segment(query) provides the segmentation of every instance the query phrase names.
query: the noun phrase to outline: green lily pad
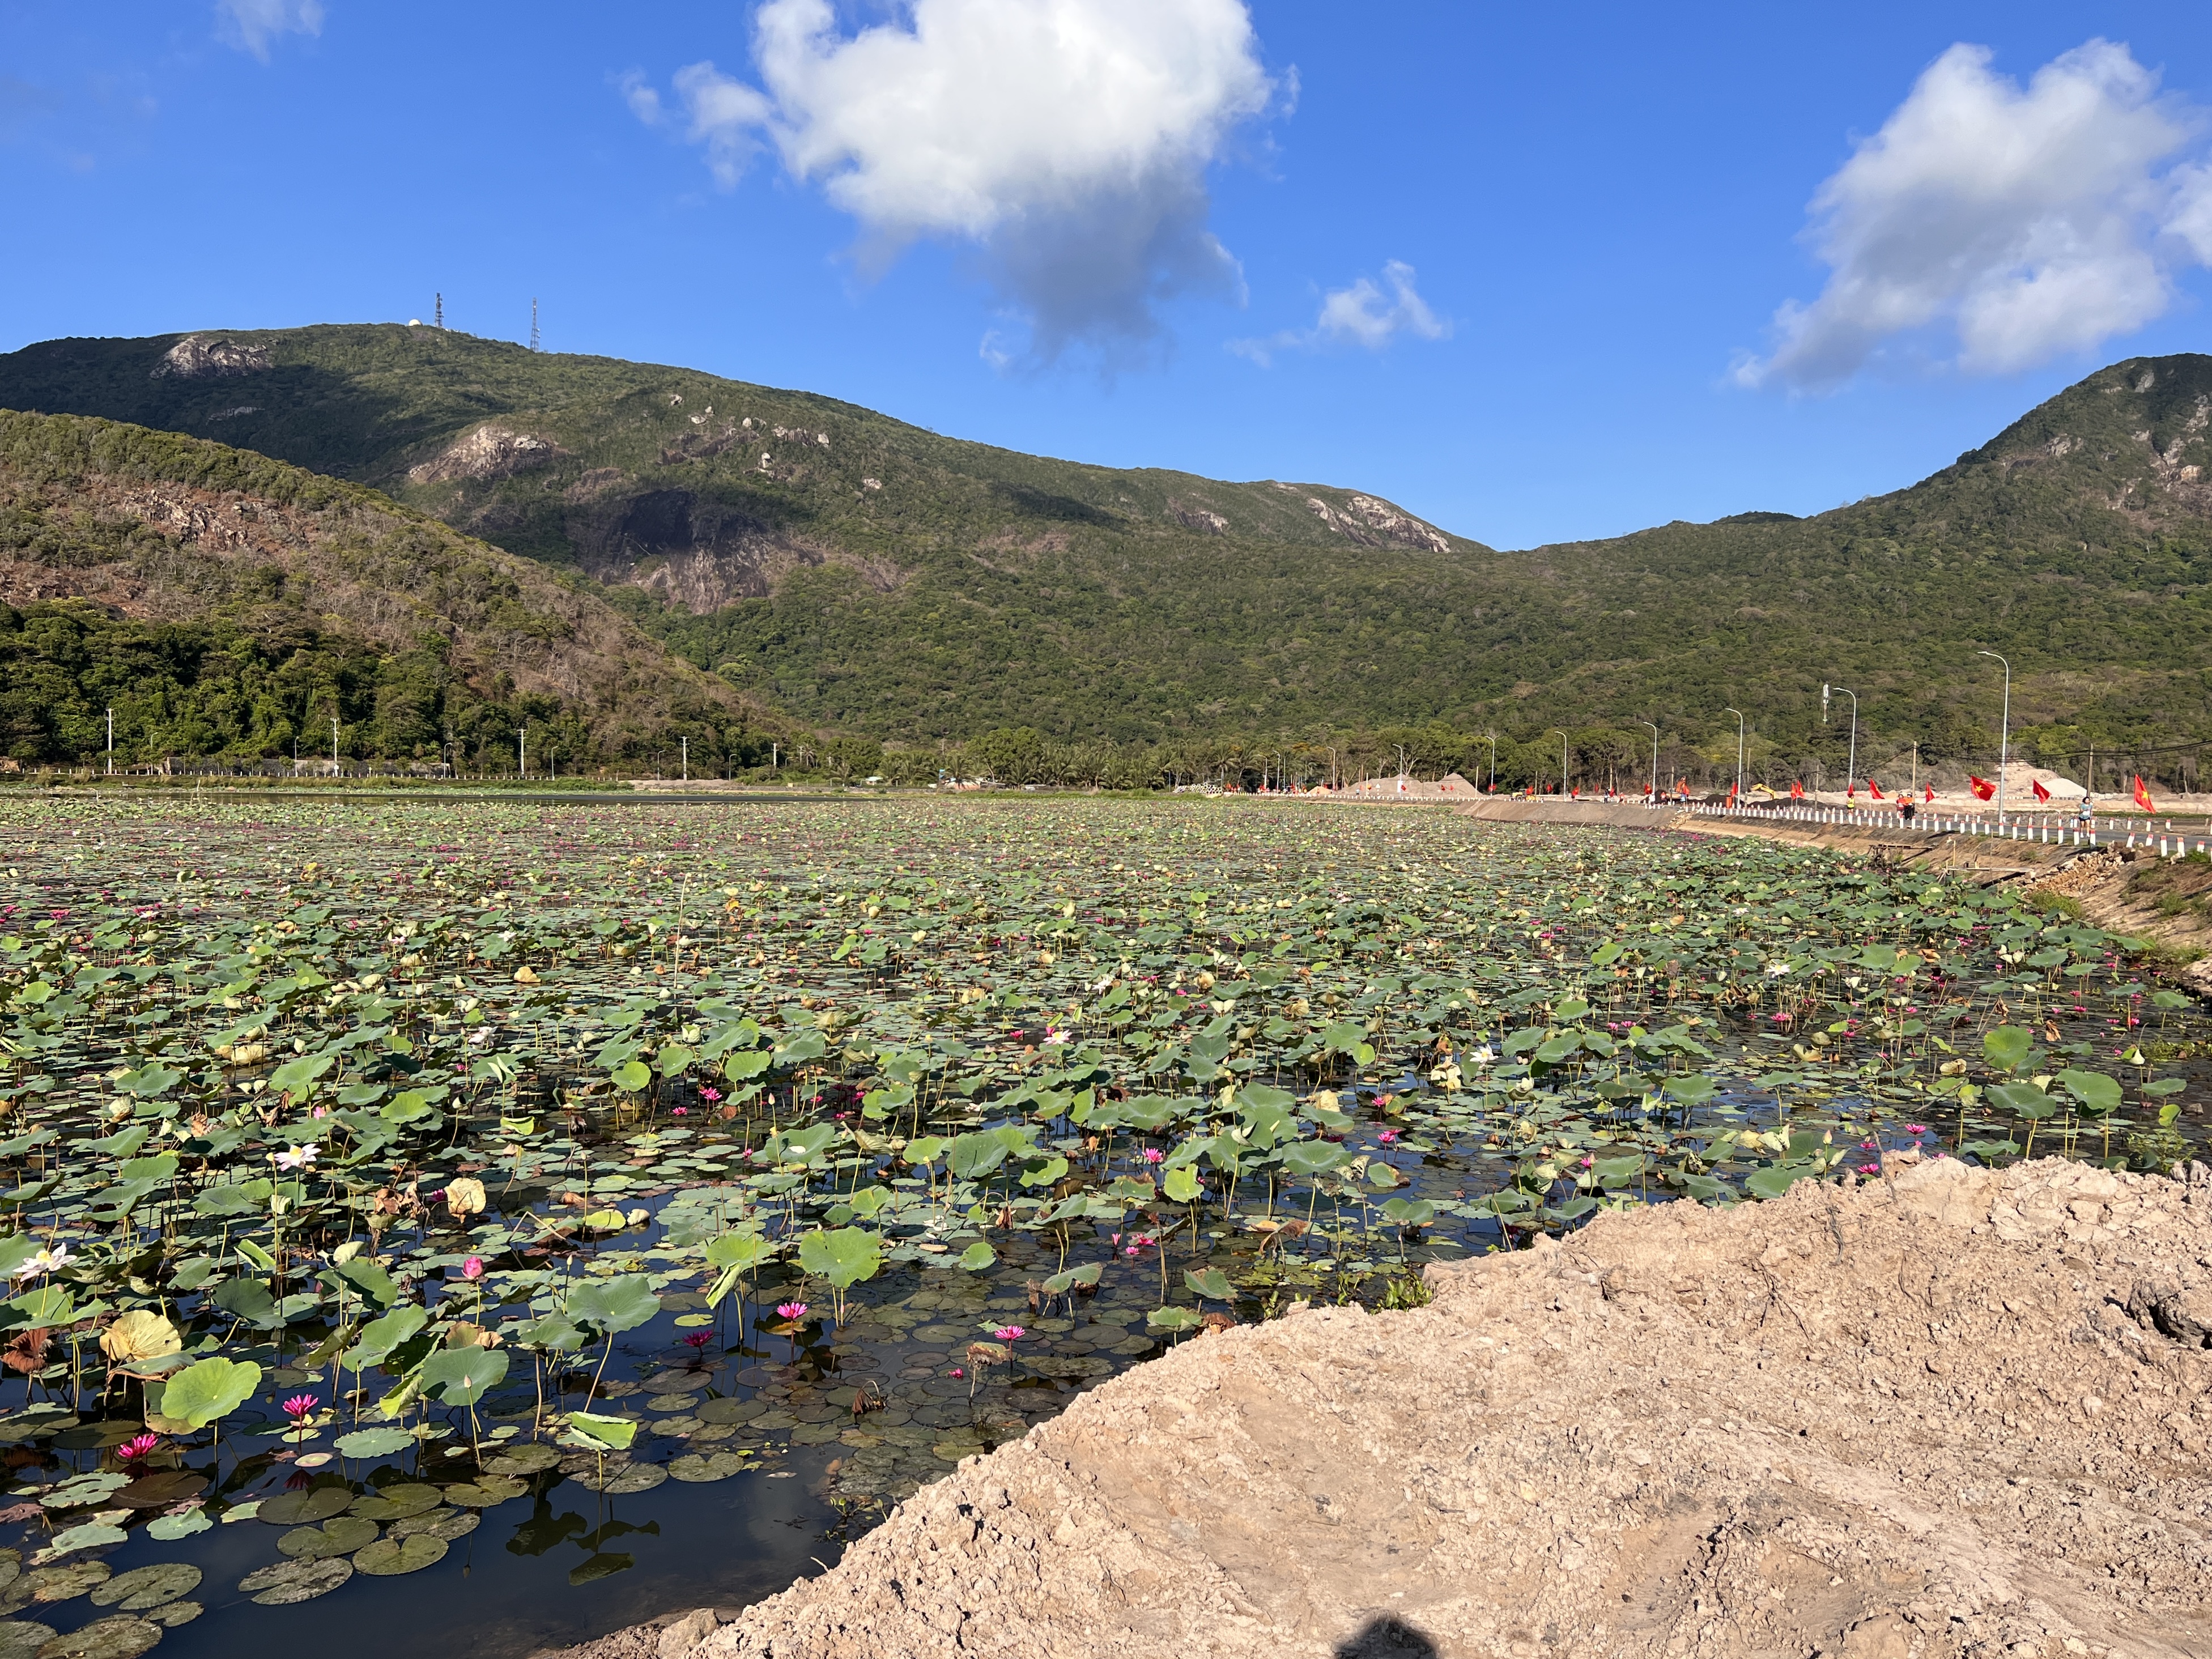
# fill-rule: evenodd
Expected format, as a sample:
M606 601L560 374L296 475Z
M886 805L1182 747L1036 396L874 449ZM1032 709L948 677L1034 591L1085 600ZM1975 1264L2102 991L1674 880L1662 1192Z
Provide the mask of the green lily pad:
M380 1522L395 1521L438 1507L444 1500L439 1489L426 1483L409 1483L385 1488L379 1492L353 1501L349 1513L362 1519Z
M173 1541L199 1532L210 1530L214 1524L204 1510L197 1507L180 1513L159 1516L148 1524L146 1531L149 1537L163 1541Z
M183 1468L155 1472L129 1482L106 1501L113 1506L127 1508L167 1508L200 1496L209 1484L207 1473L197 1469Z
M398 1576L419 1571L435 1564L447 1554L447 1540L431 1533L416 1533L403 1538L385 1539L364 1547L354 1559L354 1565L362 1574L374 1576Z
M353 1492L343 1486L329 1486L283 1493L262 1502L256 1518L274 1525L296 1526L318 1522L345 1512L356 1501Z
M305 1527L286 1533L278 1540L277 1547L281 1553L295 1559L315 1559L351 1553L374 1540L380 1532L376 1522L354 1515L335 1516L318 1527Z
M12 1589L14 1596L27 1594L30 1600L43 1605L71 1600L106 1582L112 1576L111 1567L103 1561L85 1561L37 1569L25 1575Z
M94 1606L114 1606L125 1612L137 1612L156 1607L190 1594L202 1583L203 1572L200 1567L183 1561L149 1565L115 1576L93 1590L88 1599Z
M391 1527L389 1535L395 1539L425 1535L452 1541L476 1529L482 1523L483 1515L477 1510L457 1509L438 1509L397 1522Z
M554 1466L560 1462L561 1454L555 1447L540 1443L532 1443L513 1446L489 1459L483 1466L488 1473L513 1476L528 1475Z
M714 1399L704 1401L692 1414L704 1423L732 1425L746 1423L763 1414L766 1408L765 1403L757 1400Z
M343 1585L354 1575L354 1563L343 1556L307 1560L289 1559L252 1571L240 1582L239 1589L258 1604L267 1606L290 1605L319 1597Z
M132 1659L159 1644L164 1633L162 1626L144 1619L123 1614L94 1621L74 1632L52 1638L36 1650L36 1659Z
M737 1453L720 1451L709 1454L690 1454L674 1458L666 1468L669 1479L689 1483L705 1483L721 1480L743 1472L750 1466L750 1460Z
M33 1659L37 1650L57 1635L52 1627L38 1623L0 1619L0 1659Z
M527 1481L514 1476L487 1474L474 1481L445 1488L443 1497L447 1503L463 1507L481 1509L496 1505L524 1494L528 1489Z
M594 1470L576 1474L572 1477L586 1488L610 1495L629 1495L648 1491L667 1480L668 1470L658 1465L638 1462L617 1464L610 1462L603 1476Z
M143 1616L150 1621L168 1628L175 1628L191 1622L199 1617L204 1610L203 1604L196 1601L184 1600L167 1603L147 1611Z
M340 1455L350 1458L367 1459L390 1455L406 1450L415 1444L415 1436L401 1430L386 1427L375 1427L350 1432L338 1437L334 1444Z

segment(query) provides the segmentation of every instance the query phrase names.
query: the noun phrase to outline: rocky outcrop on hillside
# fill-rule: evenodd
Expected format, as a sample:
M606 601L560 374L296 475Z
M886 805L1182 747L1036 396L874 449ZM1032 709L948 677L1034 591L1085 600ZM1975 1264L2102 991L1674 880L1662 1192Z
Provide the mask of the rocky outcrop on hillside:
M209 340L195 336L185 337L166 353L149 375L153 379L176 378L188 380L229 378L268 371L273 367L268 349L264 346L240 343L227 339Z
M1306 499L1307 508L1336 533L1364 546L1392 543L1438 553L1449 553L1450 541L1439 531L1378 499L1354 493L1339 508L1314 495Z
M2212 1565L2203 1543L2212 1495L2203 1454L2212 1429L2212 1170L2169 1180L2050 1159L2003 1171L1893 1158L1881 1177L1852 1188L1802 1182L1782 1200L1716 1212L1680 1202L1605 1215L1563 1242L1430 1271L1434 1304L1393 1315L1322 1308L1194 1341L1088 1394L1058 1419L921 1491L830 1570L726 1621L707 1610L575 1650L579 1659L949 1659L988 1654L1060 1659L1634 1656L1845 1656L1847 1659L2022 1659L2202 1654Z
M480 426L467 433L431 459L408 469L409 481L420 483L465 480L479 482L506 477L550 462L564 453L550 441L494 422Z

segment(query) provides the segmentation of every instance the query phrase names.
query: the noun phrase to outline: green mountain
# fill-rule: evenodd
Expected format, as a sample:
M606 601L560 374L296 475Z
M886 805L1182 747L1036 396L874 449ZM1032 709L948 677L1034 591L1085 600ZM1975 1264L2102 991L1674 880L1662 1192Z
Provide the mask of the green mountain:
M1443 533L1379 498L1341 488L1092 467L951 440L839 402L672 368L547 354L430 329L366 325L42 343L0 359L0 405L91 414L215 438L360 483L589 586L702 668L812 725L921 745L1022 726L1058 740L1279 739L1407 727L1455 763L1487 754L1468 733L1500 732L1511 766L1535 765L1552 726L1571 732L1578 761L1641 753L1643 719L1734 759L1735 708L1746 709L1764 763L1790 771L1843 755L1842 724L1820 725L1819 687L1832 679L1858 692L1864 744L1920 743L1930 760L1994 749L2000 677L1982 648L2011 658L2014 723L2050 751L2212 736L2204 568L2212 554L2212 357L2134 359L2099 372L1917 485L1803 520L1765 512L1512 553Z
M518 738L527 727L538 771L652 758L688 737L701 765L746 764L771 741L738 692L666 651L588 588L363 488L204 441L92 418L0 411L0 752L19 762L69 760L104 750L106 709L115 710L117 759L125 766L172 757L249 758L331 753L497 769L514 765Z

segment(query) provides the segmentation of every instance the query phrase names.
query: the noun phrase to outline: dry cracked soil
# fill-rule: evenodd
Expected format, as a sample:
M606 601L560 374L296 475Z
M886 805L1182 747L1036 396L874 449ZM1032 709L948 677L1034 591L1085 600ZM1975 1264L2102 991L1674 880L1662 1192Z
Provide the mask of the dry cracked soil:
M702 1608L571 1650L573 1659L1282 1658L1822 1655L1874 1659L2212 1653L2206 1540L2212 1506L2203 1450L2212 1429L2212 1170L2167 1179L2049 1159L1995 1173L1937 1158L1847 1188L1803 1182L1783 1200L1717 1211L1675 1203L1606 1214L1563 1242L1429 1270L1432 1304L1395 1314L1318 1308L1192 1341L1084 1396L1059 1418L915 1494L829 1571L726 1619Z

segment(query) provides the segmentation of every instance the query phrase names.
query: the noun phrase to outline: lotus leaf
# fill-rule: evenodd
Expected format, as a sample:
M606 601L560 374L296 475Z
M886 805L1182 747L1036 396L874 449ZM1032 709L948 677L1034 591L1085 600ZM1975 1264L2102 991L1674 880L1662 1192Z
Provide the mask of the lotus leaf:
M668 1478L687 1483L705 1483L720 1480L743 1472L750 1465L749 1460L739 1453L719 1451L709 1454L689 1454L672 1459L667 1467Z
M443 1501L439 1488L424 1483L404 1483L390 1486L352 1503L349 1512L359 1518L377 1522L392 1522L425 1512L437 1507Z
M350 1458L370 1459L390 1455L408 1449L415 1444L415 1436L405 1431L386 1427L374 1427L354 1431L339 1437L335 1443L337 1450L343 1455Z
M356 1502L353 1493L343 1484L332 1484L281 1493L261 1502L256 1518L270 1524L291 1527L321 1522L345 1512Z
M362 1574L375 1576L397 1576L422 1570L441 1560L449 1548L447 1540L429 1532L417 1532L402 1538L386 1539L364 1546L353 1558L355 1568Z
M660 1311L661 1303L641 1274L629 1274L581 1285L568 1296L567 1311L569 1316L606 1335L611 1336L644 1324Z
M374 1522L352 1515L338 1515L317 1526L302 1527L284 1534L276 1542L281 1553L296 1559L317 1559L351 1553L377 1538L380 1529Z
M37 1650L38 1659L131 1659L154 1647L164 1634L161 1626L139 1617L120 1614L94 1621L69 1634L52 1638Z
M305 1560L289 1559L251 1572L240 1582L239 1589L258 1604L270 1606L290 1605L319 1597L343 1585L354 1575L354 1562L343 1556Z

